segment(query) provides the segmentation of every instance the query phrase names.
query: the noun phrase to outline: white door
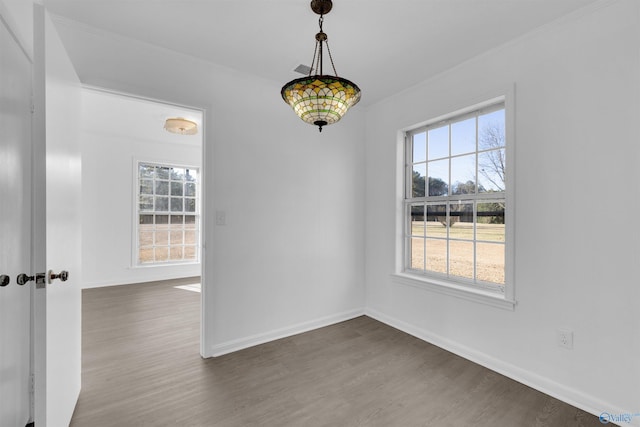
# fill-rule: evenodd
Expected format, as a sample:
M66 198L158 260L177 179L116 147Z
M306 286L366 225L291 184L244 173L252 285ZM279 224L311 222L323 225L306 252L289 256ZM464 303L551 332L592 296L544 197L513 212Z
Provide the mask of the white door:
M68 281L54 280L43 287L35 286L34 321L35 425L39 427L63 427L69 424L80 392L81 360L81 315L80 228L81 160L77 125L80 115L80 84L78 78L53 24L43 6L34 4L34 102L35 106L33 135L34 151L33 174L34 262L36 271L58 274L66 270L69 274Z
M14 38L3 18L0 22L0 426L24 426L30 419L30 311L32 284L18 286L16 279L19 274L31 272L31 110L31 62Z

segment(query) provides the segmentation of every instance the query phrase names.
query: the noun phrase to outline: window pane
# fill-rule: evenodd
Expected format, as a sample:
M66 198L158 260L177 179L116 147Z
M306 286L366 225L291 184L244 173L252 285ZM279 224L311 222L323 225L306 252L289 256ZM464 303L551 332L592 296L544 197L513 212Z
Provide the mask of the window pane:
M197 258L197 248L194 246L185 246L184 249L184 259L187 260L196 260Z
M475 117L451 124L451 155L471 153L476 151L476 120Z
M176 228L175 227L176 224L180 224L180 227L184 222L184 220L182 215L171 215L170 217L172 228Z
M452 190L451 194L475 194L475 171L476 167L475 163L476 159L476 154L466 155L467 156L456 157L451 159L451 176Z
M432 160L449 156L449 126L443 126L443 127L432 129L428 131L428 159Z
M447 270L447 240L431 239L426 239L426 268L427 270L439 273L446 274Z
M167 247L156 247L155 250L155 261L158 262L164 262L168 260L169 252L169 248Z
M197 232L194 230L189 230L184 232L184 244L188 244L192 245L197 244Z
M140 196L139 210L143 211L149 211L153 210L153 196Z
M169 216L167 215L156 215L155 217L156 229L163 228L168 228L168 224Z
M150 165L139 164L139 177L144 178L153 178L154 174L155 167Z
M458 203L450 203L450 221L449 238L473 240L474 236L474 230L473 203L469 202L462 202Z
M156 166L156 178L168 180L170 175L170 169L172 168L166 167L162 167L158 166L157 168Z
M183 198L171 197L171 211L174 212L181 212L183 209Z
M493 149L503 147L505 146L505 110L501 109L478 117L478 142L480 150Z
M185 211L188 212L195 212L196 210L196 200L192 198L188 198L190 199L185 199Z
M182 181L184 178L185 170L182 168L172 168L171 171L171 179L174 180L178 180Z
M449 159L434 161L428 163L428 176L429 196L442 196L448 194L449 164Z
M486 241L505 242L505 207L503 202L478 202L477 207L477 234L476 239Z
M170 234L170 243L171 245L175 245L177 244L181 245L184 243L183 238L183 231L181 230L179 231L171 231Z
M504 191L506 187L505 186L505 149L499 149L480 153L478 156L478 192L487 192Z
M410 258L411 260L410 268L420 270L424 270L424 249L425 239L421 238L411 238Z
M418 197L425 197L425 190L426 164L419 164L413 165L412 180L412 192L411 197L415 198Z
M170 260L182 260L183 258L183 247L181 246L173 246L171 247L170 248Z
M182 196L183 194L183 183L181 182L171 182L171 195L174 196Z
M155 200L155 209L156 211L167 212L169 209L168 204L169 206L169 198L167 197L156 197Z
M158 195L168 195L169 191L169 182L167 181L156 181L155 184L155 194Z
M410 226L410 234L414 236L425 236L425 219L424 204L414 205L410 207L411 211Z
M446 210L446 204L439 204L437 205L428 205L427 210L427 215L426 232L428 237L432 237L447 238L447 230L446 223L447 219Z
M193 215L185 215L184 219L185 229L196 229L197 227L196 217Z
M152 195L154 186L153 185L153 180L141 180L140 183L140 194L148 195Z
M151 246L150 248L141 248L139 251L139 262L142 263L147 263L154 262L154 250Z
M185 186L185 196L194 197L196 196L196 184L194 183L186 183Z
M412 163L416 163L423 162L427 160L427 149L426 132L422 132L413 136L413 148Z
M458 241L452 240L449 243L449 274L455 276L473 279L474 275L474 256L473 249L474 245L473 242Z
M197 171L186 169L185 172L185 180L188 181L197 181Z
M505 259L504 244L492 243L477 243L477 279L480 280L500 284L505 284Z
M155 244L158 245L168 245L169 243L169 238L168 231L164 230L162 231L156 231L155 234Z
M154 234L152 230L151 231L152 226L140 226L143 227L149 227L145 230L146 229L141 229L139 233L139 245L140 247L147 246L153 246L154 240L153 242L154 236Z
M139 224L153 224L153 215L139 215Z

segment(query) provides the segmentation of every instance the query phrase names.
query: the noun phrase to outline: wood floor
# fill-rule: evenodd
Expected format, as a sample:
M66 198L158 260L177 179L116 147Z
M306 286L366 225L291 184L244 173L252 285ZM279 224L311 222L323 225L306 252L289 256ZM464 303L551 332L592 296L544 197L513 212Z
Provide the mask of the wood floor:
M516 427L521 426L601 426L598 418L425 342L369 318L363 317L213 359L203 360L199 355L199 293L173 288L185 280L83 290L83 378L81 395L71 425L75 427L188 426L384 426Z

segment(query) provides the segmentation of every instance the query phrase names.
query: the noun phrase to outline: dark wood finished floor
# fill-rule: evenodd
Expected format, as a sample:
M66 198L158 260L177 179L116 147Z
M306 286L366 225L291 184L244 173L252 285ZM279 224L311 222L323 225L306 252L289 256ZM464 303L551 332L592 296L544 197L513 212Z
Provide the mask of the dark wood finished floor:
M458 427L601 426L598 418L466 360L367 317L363 317L213 359L203 360L199 355L199 293L172 288L181 281L163 282L83 290L83 374L82 391L71 425L75 427L185 426L447 426Z

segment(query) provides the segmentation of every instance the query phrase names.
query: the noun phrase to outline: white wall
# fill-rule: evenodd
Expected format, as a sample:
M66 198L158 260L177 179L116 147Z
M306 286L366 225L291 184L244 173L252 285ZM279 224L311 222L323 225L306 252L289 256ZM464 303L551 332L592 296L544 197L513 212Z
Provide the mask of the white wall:
M15 0L0 0L0 14L9 27L28 56L33 60L33 33L34 29L33 20L33 1Z
M338 124L326 128L320 135L316 128L303 123L280 98L281 82L268 81L159 48L97 31L76 28L59 23L58 27L81 78L85 83L206 109L205 122L204 192L205 200L205 243L204 266L205 342L202 350L205 355L219 354L277 337L345 319L362 313L364 297L364 190L364 115L357 107ZM215 226L214 214L217 210L226 212L227 226Z
M84 88L82 101L81 132L83 167L82 209L84 288L125 284L184 277L199 276L201 272L201 263L136 267L133 258L133 247L135 228L135 189L135 161L144 161L201 167L202 149L202 134L186 136L171 134L163 130L164 120L169 117L186 117L202 124L201 112Z
M368 110L366 128L366 259L367 311L373 316L597 414L640 411L640 360L637 269L640 240L635 222L639 206L637 184L640 179L640 131L637 125L640 114L640 3L634 0L604 1L495 50L486 53L401 94L377 104ZM398 131L479 101L515 83L515 191L515 289L518 305L512 312L395 283L389 275L395 271L397 193L396 187ZM557 327L574 330L574 350L559 348L554 340Z

